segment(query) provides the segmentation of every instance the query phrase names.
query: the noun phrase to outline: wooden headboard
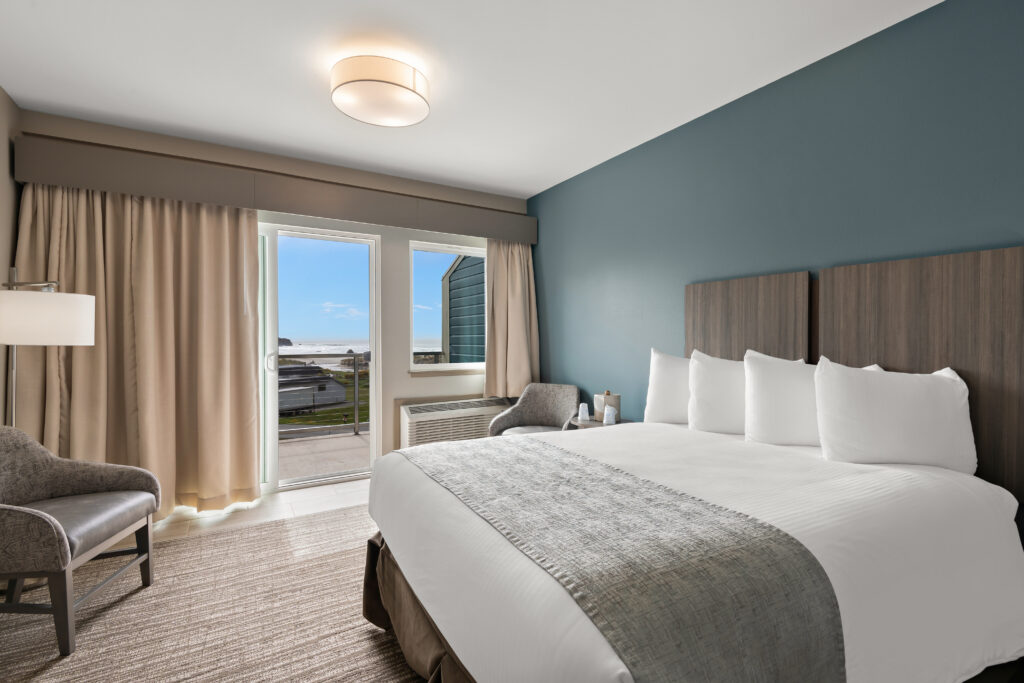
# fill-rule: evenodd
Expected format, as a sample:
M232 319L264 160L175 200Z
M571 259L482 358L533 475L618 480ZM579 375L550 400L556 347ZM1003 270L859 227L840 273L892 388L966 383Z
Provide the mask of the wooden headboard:
M803 271L790 273L690 284L685 287L685 336L687 357L695 349L722 358L741 360L747 348L774 356L793 359L807 358L809 350L809 272Z
M888 370L908 372L931 372L950 365L969 386L971 415L979 461L978 476L1006 488L1024 503L1024 247L1000 249L823 269L818 286L818 339L821 355L843 364L857 366L878 363ZM1018 509L1018 523L1024 530L1024 513Z

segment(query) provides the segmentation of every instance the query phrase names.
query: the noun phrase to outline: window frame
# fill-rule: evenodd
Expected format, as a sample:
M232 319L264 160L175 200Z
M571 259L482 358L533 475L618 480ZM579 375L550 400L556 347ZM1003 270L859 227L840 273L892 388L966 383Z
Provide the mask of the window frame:
M480 374L484 372L486 362L418 364L414 360L415 338L414 320L415 306L414 251L421 251L483 258L485 263L485 312L487 308L486 247L478 247L441 243L414 241L410 240L408 256L409 292L408 308L409 312L409 343L408 358L410 374ZM485 341L488 333L486 312L485 314Z

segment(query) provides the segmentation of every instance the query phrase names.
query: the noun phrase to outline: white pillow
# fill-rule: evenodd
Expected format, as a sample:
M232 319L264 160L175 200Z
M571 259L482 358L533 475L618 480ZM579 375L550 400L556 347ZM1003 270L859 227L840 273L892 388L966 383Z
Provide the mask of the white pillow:
M711 432L742 434L744 430L745 379L743 362L720 359L695 350L690 356L689 387L690 392L688 414L690 429Z
M664 353L652 348L651 355L648 392L643 422L655 422L685 424L688 422L689 382L689 359Z
M973 474L978 466L968 404L968 387L953 370L946 368L930 375L866 370L842 366L822 357L815 374L818 425L825 459L858 463L889 463L931 465Z
M815 391L815 367L804 363L802 359L796 362L765 355L749 349L744 356L745 382L745 432L747 440L780 445L819 445Z

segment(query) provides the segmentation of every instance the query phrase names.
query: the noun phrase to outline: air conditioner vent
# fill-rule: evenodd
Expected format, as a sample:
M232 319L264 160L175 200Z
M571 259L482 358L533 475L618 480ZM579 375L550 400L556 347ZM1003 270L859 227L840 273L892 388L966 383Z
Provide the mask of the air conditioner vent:
M440 441L460 440L487 437L490 421L510 405L506 399L498 398L488 398L406 405L401 407L401 447L405 447Z
M503 411L508 405L508 400L500 398L488 398L490 399L470 400L410 405L408 406L410 415L415 415L427 413L476 408L500 406Z

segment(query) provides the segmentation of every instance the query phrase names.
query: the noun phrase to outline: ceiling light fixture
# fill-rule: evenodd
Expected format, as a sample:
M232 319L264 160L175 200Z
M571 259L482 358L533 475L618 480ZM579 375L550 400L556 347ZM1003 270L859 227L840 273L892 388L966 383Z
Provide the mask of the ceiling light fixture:
M424 120L429 112L427 80L421 72L406 63L386 57L364 55L346 58L335 63L331 70L331 95L334 105L345 114L359 121L379 126L394 127L410 126Z

